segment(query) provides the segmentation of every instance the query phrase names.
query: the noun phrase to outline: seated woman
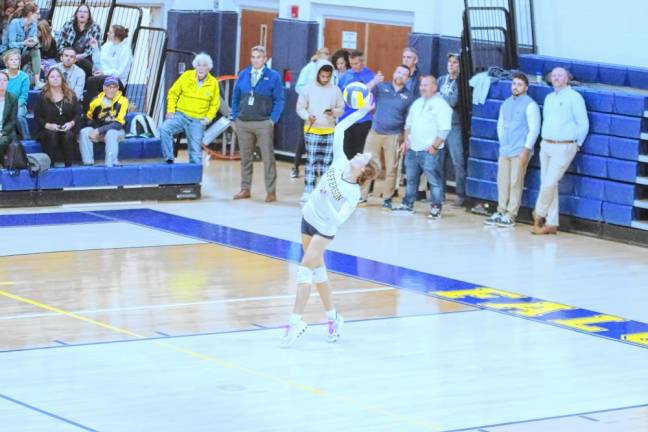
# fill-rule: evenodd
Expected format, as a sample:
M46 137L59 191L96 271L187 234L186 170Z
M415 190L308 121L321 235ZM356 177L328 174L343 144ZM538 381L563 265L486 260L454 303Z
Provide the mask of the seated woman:
M31 76L34 83L38 82L40 76L41 64L40 48L37 35L38 21L40 17L40 13L38 7L32 3L26 3L22 9L21 18L14 18L9 24L6 30L6 38L7 48L20 50L21 54L21 63L24 65L31 64Z
M73 91L66 82L61 71L54 66L47 72L45 85L43 88L39 102L34 112L35 119L39 127L38 138L44 150L50 157L54 166L59 166L62 159L66 167L71 166L74 155L75 139L80 118L80 106Z
M4 157L9 144L17 139L15 130L16 126L16 119L18 103L16 97L12 94L7 92L7 88L9 80L8 74L4 71L0 71L0 165L4 164Z
M121 25L112 25L107 35L107 41L100 49L97 40L90 42L93 48L94 76L87 79L85 101L91 101L101 92L104 82L107 76L117 77L119 80L120 91L124 91L132 62L132 56L130 42L127 41L129 30Z
M101 40L102 33L100 27L93 21L90 9L86 4L81 4L76 10L72 18L64 24L59 34L57 41L57 45L60 53L66 47L73 47L77 53L77 65L83 69L87 76L91 76L93 67L92 58L92 51L91 40Z
M50 68L59 61L59 57L56 40L53 36L51 26L47 20L43 19L38 22L38 39L40 42L40 46L41 68L44 74L47 74Z
M21 70L21 56L20 51L14 49L4 52L3 59L8 71L9 81L7 90L18 98L18 109L17 118L18 126L22 139L31 139L27 118L27 103L29 88L29 76Z

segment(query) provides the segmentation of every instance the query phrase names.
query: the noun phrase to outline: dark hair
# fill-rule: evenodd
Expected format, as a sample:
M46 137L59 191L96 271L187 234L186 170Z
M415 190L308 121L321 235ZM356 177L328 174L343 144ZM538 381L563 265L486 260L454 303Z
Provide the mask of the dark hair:
M5 76L7 79L8 81L10 78L8 72L5 70L0 70L0 74Z
M20 17L26 17L30 14L34 13L39 12L39 10L38 6L32 3L27 3L21 8L23 9L17 9L15 13L17 15Z
M52 73L56 72L60 75L61 79L61 89L65 100L70 103L76 103L76 96L72 89L69 86L62 71L57 67L51 67L46 75L45 80L46 83L42 90L41 96L52 102L52 94L51 87L49 83L49 78Z
M409 46L403 49L403 53L407 52L411 52L413 54L418 58L419 56L418 51L413 47Z
M121 41L125 40L128 36L129 32L129 29L124 27L125 26L117 25L112 25L111 27L113 31L115 38L119 39Z
M350 67L349 60L349 55L348 51L344 49L340 49L335 52L332 57L331 61L335 68L336 66L337 68L337 62L339 58L343 58L347 69L351 68Z
M364 52L358 50L354 50L349 54L349 58L352 59L358 58L364 56Z
M518 79L522 81L523 81L528 87L529 83L527 76L525 74L517 72L519 73L513 73L512 79Z
M362 186L366 183L377 178L380 173L381 168L380 164L377 160L372 157L365 167L363 171L360 175L357 180L358 185Z
M61 55L63 55L65 51L72 51L76 54L75 55L77 54L76 50L72 47L67 46L69 47L64 47L61 51Z
M73 24L75 31L79 30L77 19L77 14L80 8L82 7L86 7L88 11L88 16L89 14L88 20L86 24L86 28L90 28L94 22L92 17L92 13L90 8L88 4L84 3L81 3L77 8L74 13L72 18Z
M409 67L403 64L401 64L396 67L398 68L403 68L407 70L408 71L408 75L412 74L411 73Z

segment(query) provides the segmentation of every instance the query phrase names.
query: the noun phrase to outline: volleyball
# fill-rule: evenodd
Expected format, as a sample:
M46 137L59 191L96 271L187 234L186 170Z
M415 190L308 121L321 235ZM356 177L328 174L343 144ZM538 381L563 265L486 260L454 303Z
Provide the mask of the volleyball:
M370 96L370 92L366 85L360 82L353 82L346 86L343 92L343 97L346 104L350 107L354 109L359 109L363 108L368 104Z

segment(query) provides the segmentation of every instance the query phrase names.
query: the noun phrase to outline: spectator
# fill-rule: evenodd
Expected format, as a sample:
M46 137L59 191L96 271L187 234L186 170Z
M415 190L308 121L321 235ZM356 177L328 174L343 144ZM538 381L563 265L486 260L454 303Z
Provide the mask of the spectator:
M344 151L348 159L352 159L357 153L362 153L368 132L370 131L372 117L371 113L367 113L364 117L347 129L345 134ZM364 56L362 52L358 51L353 51L350 55L350 63L351 69L347 70L340 79L338 86L342 91L349 84L353 82L360 82L367 84L373 80L374 73L364 65ZM344 114L339 118L341 120L356 110L346 106Z
M17 139L15 130L16 126L16 120L18 105L17 97L7 91L9 77L6 71L0 71L0 157L0 164L4 163L4 157L9 144Z
M408 178L405 195L400 206L393 209L394 212L407 213L412 213L421 171L425 173L431 189L430 201L431 209L428 218L433 219L440 219L443 199L442 192L442 173L445 149L444 142L451 128L452 109L444 99L437 91L437 81L432 75L421 78L419 91L421 95L411 106L406 121L404 139L401 149L405 153L405 165Z
M259 147L264 165L264 180L267 194L264 202L276 202L276 165L274 153L274 125L278 122L284 107L284 92L282 83L278 72L266 66L266 52L265 47L259 45L251 48L251 65L240 71L234 88L232 104L232 118L236 121L235 125L239 141L241 161L241 189L232 199L245 199L251 197L251 187L253 172L253 155L255 146Z
M311 82L304 87L299 95L296 112L305 121L304 130L304 140L306 144L307 158L304 192L300 201L306 202L314 189L318 176L322 176L327 170L332 161L333 137L337 117L343 113L344 107L344 102L341 91L332 83L333 65L327 60L321 59L316 64L316 75Z
M195 70L186 70L174 83L168 92L167 101L167 111L166 118L160 129L160 134L163 156L167 163L174 163L173 135L184 130L186 135L189 154L189 163L201 164L201 141L206 127L214 118L217 114L220 102L219 84L217 80L210 72L213 67L213 62L211 57L203 52L194 57L192 64Z
M319 60L328 60L330 56L328 48L322 47L315 52L308 64L301 69L298 79L295 85L295 90L297 94L300 94L304 86L315 81L318 72L316 64ZM305 143L302 135L298 142L293 162L293 167L291 170L290 177L295 178L299 177L299 167L305 150Z
M411 47L407 47L403 50L402 59L403 65L407 66L409 70L409 78L405 86L408 91L413 94L415 98L419 98L419 83L421 75L418 67L418 63L419 59L418 52L415 48Z
M83 69L76 65L77 59L76 51L72 47L67 47L62 49L61 62L55 65L56 67L60 69L67 83L74 91L78 101L84 100L84 90L86 78L86 74Z
M371 84L375 107L371 130L369 131L364 148L364 152L379 156L382 150L384 152L386 176L382 194L384 208L391 209L392 198L396 190L400 141L408 111L415 98L405 87L409 77L409 68L405 65L399 65L394 71L391 82L383 82L375 85ZM369 190L370 181L362 186L362 201L366 201ZM380 75L375 75L374 81L381 80Z
M438 81L439 92L450 106L453 108L452 123L452 128L446 140L447 144L447 151L444 157L452 160L454 170L455 186L457 198L451 205L455 207L463 207L465 200L465 188L466 174L462 128L459 115L459 94L458 81L460 70L459 54L451 53L447 57L447 70L448 74L440 77ZM445 197L445 162L442 170L443 178L442 185Z
M589 130L589 123L586 106L583 97L570 87L570 77L568 71L561 67L555 67L551 73L551 80L554 90L545 98L543 106L543 117L541 149L540 153L541 173L541 184L533 215L534 221L533 234L556 234L559 223L559 199L558 184L585 140Z
M71 166L74 155L74 145L76 141L75 137L78 126L80 114L80 106L73 91L68 85L61 71L54 66L47 72L45 85L42 90L39 102L34 112L35 120L40 129L38 138L42 145L45 153L47 153L55 166L60 166L60 160L67 167Z
M129 32L128 29L120 25L112 25L107 35L107 41L100 49L97 41L92 41L94 68L93 76L88 78L86 82L86 100L93 100L103 87L106 76L118 77L120 89L123 93L127 81L132 61L132 56L130 44L127 40Z
M59 55L56 40L53 36L51 27L48 21L42 18L38 23L38 39L40 42L40 53L42 69L43 74L47 74L49 68L56 64L58 61Z
M22 8L21 17L13 19L9 24L6 30L6 38L7 48L20 50L21 54L21 63L24 65L29 64L31 68L31 76L34 83L37 83L40 77L41 61L40 52L40 48L38 40L38 21L40 17L38 7L32 3L28 3Z
M29 88L29 76L20 69L21 63L21 58L20 51L13 49L4 53L3 59L7 69L9 80L7 91L17 97L18 101L17 121L20 134L23 140L31 139L27 118L27 104Z
M127 99L119 90L119 80L115 77L109 76L104 79L103 92L91 100L86 116L90 126L81 129L79 136L79 146L83 165L94 165L94 159L93 142L105 142L105 163L107 167L119 164L118 160L119 144L125 137L125 118L129 103Z
M340 78L350 67L349 59L349 55L348 51L344 49L340 49L334 53L331 60L333 65L334 65L333 84L337 86Z
M85 4L81 4L76 10L72 18L64 24L60 32L57 41L57 46L61 51L65 48L70 47L74 49L76 54L76 63L83 69L87 76L92 76L92 40L97 41L101 39L102 32L99 26L93 21L91 12L89 6Z
M520 204L528 162L533 154L534 146L540 132L540 112L537 103L527 95L528 81L526 75L517 72L513 77L511 86L512 96L506 99L500 108L497 126L498 136L500 145L499 152L497 181L498 189L498 210L483 222L487 225L496 225L500 227L514 227Z

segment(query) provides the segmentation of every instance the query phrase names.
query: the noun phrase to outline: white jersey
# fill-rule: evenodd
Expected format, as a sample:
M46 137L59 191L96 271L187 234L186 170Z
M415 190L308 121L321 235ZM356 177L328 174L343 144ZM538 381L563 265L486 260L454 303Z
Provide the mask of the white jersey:
M321 177L317 186L310 195L309 199L303 207L302 212L304 219L320 233L329 236L334 236L340 225L346 221L357 207L361 194L359 185L343 179L344 172L348 169L349 161L343 151L344 136L346 129L352 125L366 114L367 110L358 110L341 121L335 128L333 150L333 161L326 173Z

